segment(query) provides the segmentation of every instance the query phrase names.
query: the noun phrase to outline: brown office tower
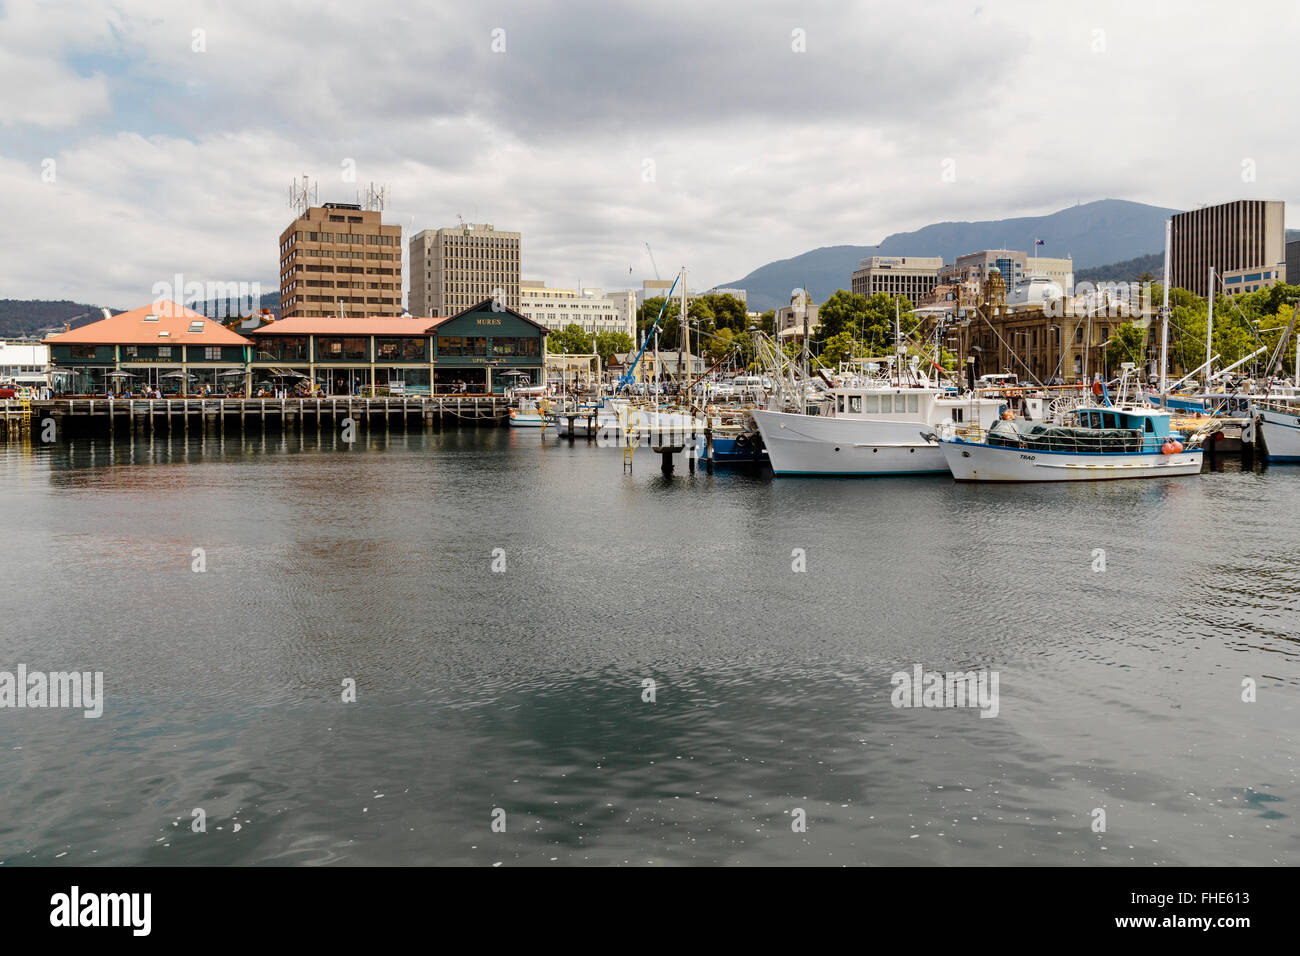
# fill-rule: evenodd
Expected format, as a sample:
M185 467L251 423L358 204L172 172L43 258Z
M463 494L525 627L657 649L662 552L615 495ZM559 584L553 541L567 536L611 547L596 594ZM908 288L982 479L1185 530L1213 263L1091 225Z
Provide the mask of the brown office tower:
M382 224L382 212L363 209L359 204L329 203L308 209L280 235L280 318L299 316L312 317L339 316L349 317L390 316L402 314L401 287L402 274L401 226Z

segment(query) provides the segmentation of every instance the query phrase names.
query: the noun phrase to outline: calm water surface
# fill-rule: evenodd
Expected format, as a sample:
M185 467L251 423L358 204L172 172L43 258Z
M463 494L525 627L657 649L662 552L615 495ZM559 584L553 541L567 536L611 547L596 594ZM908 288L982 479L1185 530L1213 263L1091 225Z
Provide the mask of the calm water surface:
M619 452L508 429L366 434L353 446L309 435L78 441L51 447L1 446L0 670L102 670L108 700L98 721L69 710L0 710L0 862L22 864L1030 864L1063 865L1300 864L1296 806L1300 718L1300 468L1243 471L1233 462L1196 478L1069 486L963 487L945 479L779 480L744 474L662 476L644 448L627 476ZM1000 714L989 720L970 709L894 709L890 676L919 664L940 671L988 668L1000 674ZM192 809L207 812L207 833L190 832ZM1257 702L1242 702L1243 678L1257 682ZM343 680L356 680L357 702L341 702ZM206 550L206 572L191 571L193 548ZM807 812L807 832L792 831L793 809ZM793 550L806 552L806 573L791 572ZM1094 807L1106 810L1106 832L1093 833ZM493 809L505 810L506 833L492 832ZM1106 571L1093 572L1094 549L1105 549ZM655 702L642 701L644 680L655 680Z

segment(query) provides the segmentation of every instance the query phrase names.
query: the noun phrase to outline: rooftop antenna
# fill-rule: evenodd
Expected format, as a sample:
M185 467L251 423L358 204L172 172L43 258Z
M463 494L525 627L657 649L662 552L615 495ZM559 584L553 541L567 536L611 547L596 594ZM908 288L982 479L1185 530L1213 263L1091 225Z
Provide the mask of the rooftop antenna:
M289 205L300 216L312 207L318 205L318 192L317 185L305 173L300 180L295 178L290 188L289 197Z
M366 211L382 211L390 198L388 187L382 186L377 188L372 181L362 190L358 190L358 203Z

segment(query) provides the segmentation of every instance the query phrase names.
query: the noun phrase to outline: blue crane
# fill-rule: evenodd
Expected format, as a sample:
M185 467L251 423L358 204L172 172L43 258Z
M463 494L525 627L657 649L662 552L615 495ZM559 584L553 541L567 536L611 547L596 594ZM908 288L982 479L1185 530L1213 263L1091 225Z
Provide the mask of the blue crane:
M621 389L631 385L634 379L635 370L645 351L649 346L670 301L680 277L680 273L675 278L668 294L665 298L654 323L651 328L647 331L641 347L632 363L624 373L620 375L617 381L618 388Z

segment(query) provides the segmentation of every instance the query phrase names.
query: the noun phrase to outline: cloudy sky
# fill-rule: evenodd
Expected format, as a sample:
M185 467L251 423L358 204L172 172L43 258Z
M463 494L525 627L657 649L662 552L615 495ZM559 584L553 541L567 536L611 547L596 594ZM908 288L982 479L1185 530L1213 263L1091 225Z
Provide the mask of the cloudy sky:
M622 288L653 276L645 242L665 275L686 264L693 288L735 279L766 262L834 243L868 244L932 222L1041 214L1081 201L1122 198L1181 208L1236 198L1294 199L1299 183L1296 58L1300 5L1288 2L848 2L493 2L86 0L0 0L0 188L8 225L0 239L0 298L67 298L128 308L148 302L154 284L181 272L190 281L256 281L277 288L277 236L292 218L287 199L290 181L305 174L318 180L321 201L355 201L358 188L371 180L391 190L385 218L409 231L473 220L523 232L524 277ZM1300 204L1287 223L1300 228Z

